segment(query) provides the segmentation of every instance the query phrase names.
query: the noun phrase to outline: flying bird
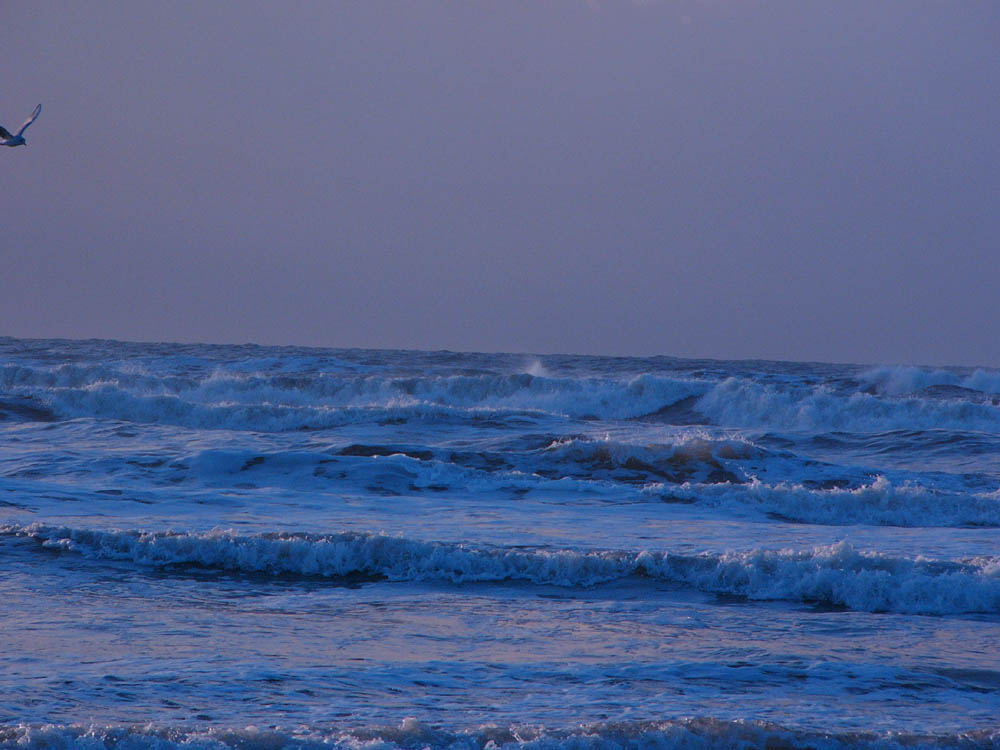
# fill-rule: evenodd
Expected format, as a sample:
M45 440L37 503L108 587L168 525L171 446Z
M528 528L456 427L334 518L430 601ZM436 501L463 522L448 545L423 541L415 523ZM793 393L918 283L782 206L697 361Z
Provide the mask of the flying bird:
M17 133L13 135L2 126L0 126L0 145L12 147L27 145L22 133L31 125L38 116L41 110L41 104L38 104L29 118L23 124Z

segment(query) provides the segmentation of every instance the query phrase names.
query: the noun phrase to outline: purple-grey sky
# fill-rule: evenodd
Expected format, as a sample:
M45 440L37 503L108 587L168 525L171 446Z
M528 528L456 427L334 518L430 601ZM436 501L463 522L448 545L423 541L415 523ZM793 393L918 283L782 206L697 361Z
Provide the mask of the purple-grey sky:
M110 2L4 3L0 123L15 129L40 100L44 108L22 148L2 150L0 335L348 346L1000 365L1000 6L994 1L848 0L562 1L330 0L323 2Z

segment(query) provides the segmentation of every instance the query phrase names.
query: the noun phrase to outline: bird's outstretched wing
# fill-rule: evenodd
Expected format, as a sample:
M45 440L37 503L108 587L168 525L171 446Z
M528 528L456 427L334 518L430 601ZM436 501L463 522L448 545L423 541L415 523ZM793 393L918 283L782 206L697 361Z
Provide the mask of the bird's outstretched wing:
M8 140L12 137L10 133L2 126L0 126L0 138L5 139L3 140Z
M38 104L34 110L32 114L24 123L21 127L16 136L21 136L24 132L34 121L38 116L41 110L41 104Z

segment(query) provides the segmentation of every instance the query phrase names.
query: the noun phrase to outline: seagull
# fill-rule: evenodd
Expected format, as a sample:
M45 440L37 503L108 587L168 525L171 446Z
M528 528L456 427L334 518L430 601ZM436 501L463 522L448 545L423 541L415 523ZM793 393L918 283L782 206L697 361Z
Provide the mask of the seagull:
M23 124L18 132L13 135L0 125L0 146L14 147L18 146L27 145L23 135L24 131L31 125L38 116L41 110L41 104L38 104L31 115Z

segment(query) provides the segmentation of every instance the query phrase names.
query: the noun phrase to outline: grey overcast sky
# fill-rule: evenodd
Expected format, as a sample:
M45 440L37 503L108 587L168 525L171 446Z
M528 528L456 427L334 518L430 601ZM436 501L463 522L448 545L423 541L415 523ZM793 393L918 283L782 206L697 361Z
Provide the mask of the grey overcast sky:
M47 2L3 3L0 123L16 129L38 101L44 107L23 148L1 150L0 335L470 350L633 354L1000 366L1000 3L954 0L618 0L420 0Z

